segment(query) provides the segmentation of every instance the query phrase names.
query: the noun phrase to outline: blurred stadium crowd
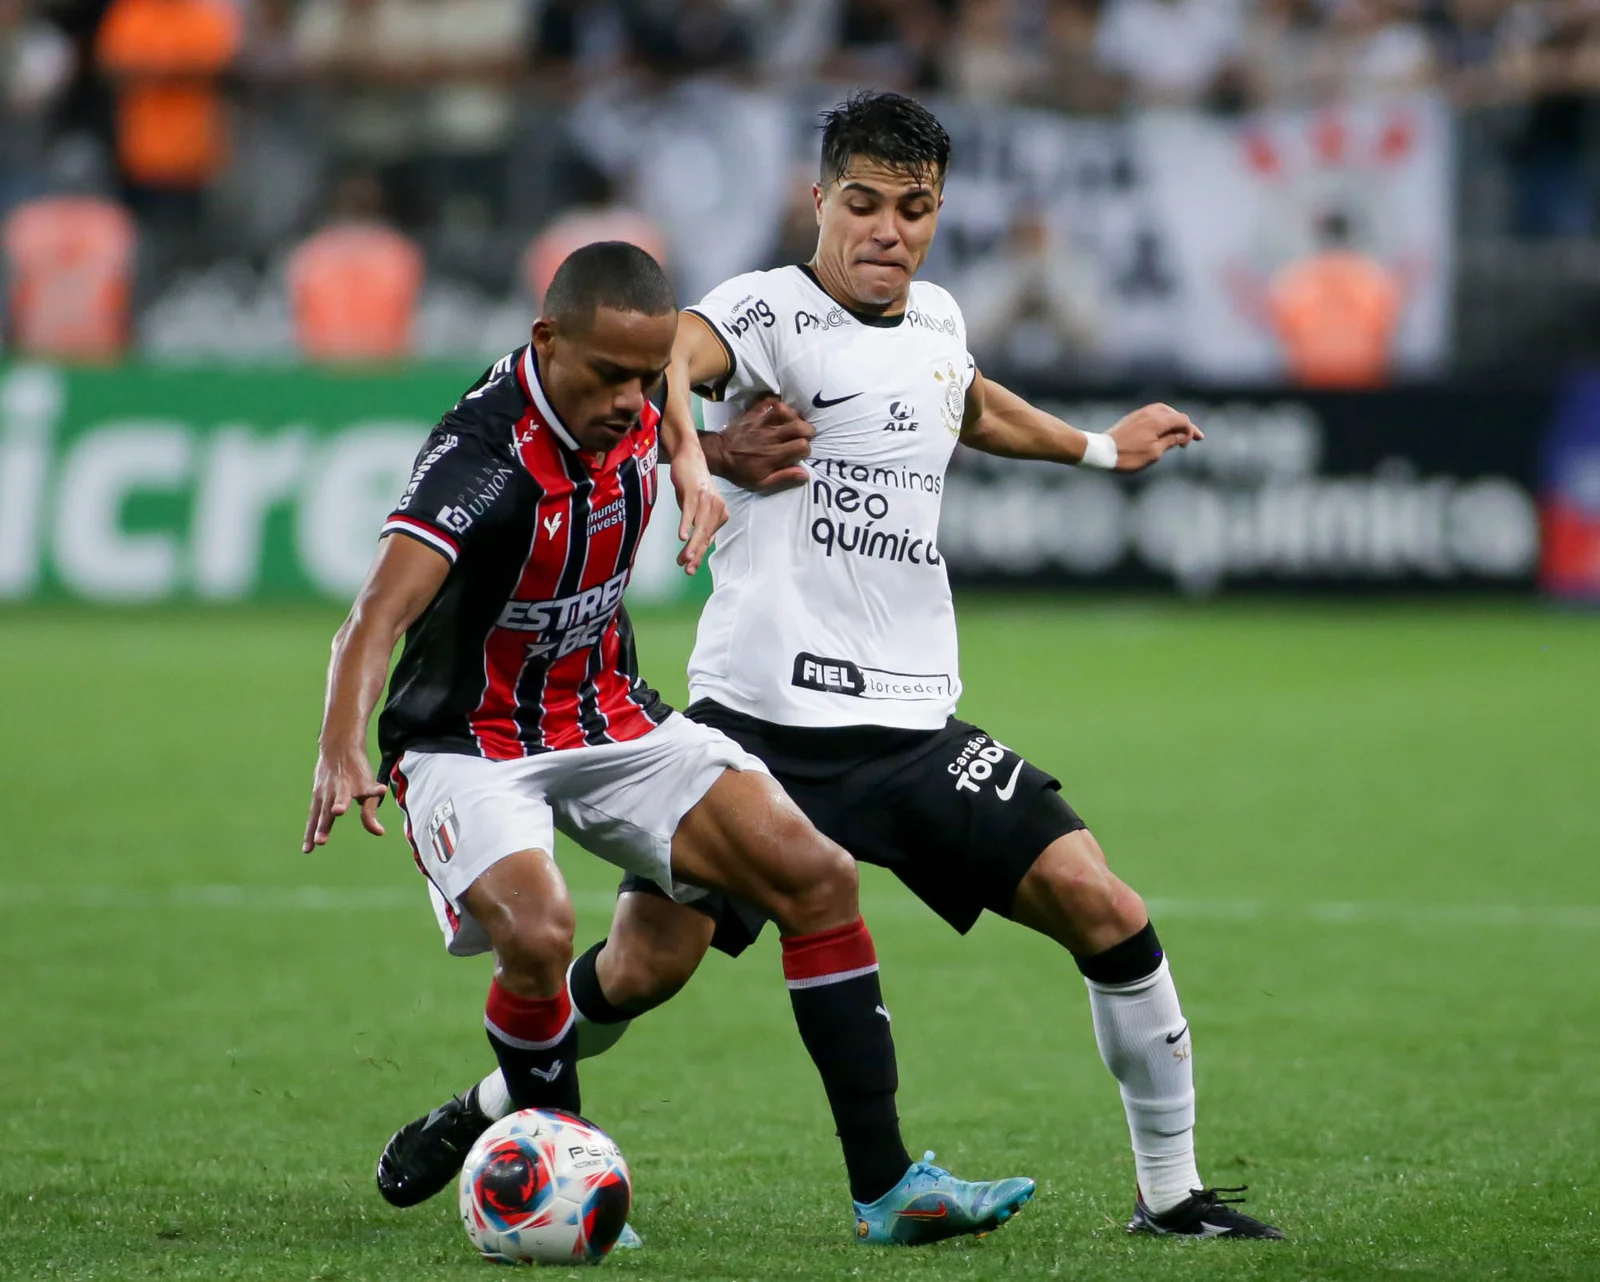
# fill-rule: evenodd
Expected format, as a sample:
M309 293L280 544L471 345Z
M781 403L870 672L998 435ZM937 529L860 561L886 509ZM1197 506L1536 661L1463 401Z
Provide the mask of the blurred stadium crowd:
M857 84L899 88L948 106L965 128L1044 115L1091 125L1178 115L1241 121L1256 112L1433 98L1452 122L1451 204L1457 369L1490 352L1506 357L1506 317L1545 309L1515 332L1521 344L1551 351L1550 324L1580 347L1600 288L1600 0L31 0L0 0L0 217L5 218L9 349L108 357L284 359L298 355L492 356L517 341L556 261L583 240L622 235L658 252L690 298L731 273L803 258L810 252L814 112ZM1039 201L1010 197L997 229L934 274L961 277L976 347L1047 362L1085 350L1085 375L1125 373L1136 339L1103 332L1090 241L1078 245L1037 215ZM1315 223L1323 243L1374 240L1377 230L1337 202L1322 204ZM1386 335L1403 280L1373 283L1362 306ZM1493 318L1494 329L1461 324L1463 306Z

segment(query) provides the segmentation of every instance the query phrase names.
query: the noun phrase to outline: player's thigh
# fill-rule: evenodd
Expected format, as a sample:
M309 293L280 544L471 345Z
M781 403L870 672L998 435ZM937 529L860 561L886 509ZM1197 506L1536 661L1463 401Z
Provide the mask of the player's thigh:
M887 846L879 829L867 825L858 837L848 836L845 844L864 862L882 863L954 928L965 934L985 910L1010 917L1017 890L1042 851L1063 835L1083 829L1084 823L1060 795L1058 780L979 728L953 719L947 726L885 764L883 779L863 779L858 786L873 788L893 827Z
M406 752L395 765L390 783L406 820L405 829L417 867L427 879L449 951L463 956L488 950L496 933L504 938L512 921L523 923L531 934L545 921L570 921L571 908L566 889L553 863L554 831L552 809L516 762L495 762L458 754ZM522 887L522 893L471 894L475 885L493 872L492 884ZM476 916L480 908L493 920L485 921ZM514 866L499 869L508 859Z
M673 899L683 902L699 897L704 891L674 876L674 839L686 815L700 802L728 769L765 775L766 766L723 734L673 713L657 728L635 740L547 754L544 769L557 827L586 850L633 875L651 881Z
M851 922L859 915L855 863L842 847L822 835L769 774L727 770L683 818L673 841L673 866L676 877L751 903L769 914L786 934L805 933Z
M1077 956L1091 956L1109 949L1142 929L1149 919L1141 898L1111 871L1101 847L1087 828L1062 835L1044 848L1017 886L1011 918L1056 940Z

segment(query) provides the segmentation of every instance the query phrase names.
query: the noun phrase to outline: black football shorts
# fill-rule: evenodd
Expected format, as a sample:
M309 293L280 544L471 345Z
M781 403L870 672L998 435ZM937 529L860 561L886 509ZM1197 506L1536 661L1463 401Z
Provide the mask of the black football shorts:
M816 827L862 862L888 868L918 897L959 932L967 933L985 909L1009 917L1018 884L1049 843L1086 825L1061 796L1059 781L975 726L952 718L941 729L929 731L872 727L804 728L780 726L741 714L707 699L686 708L687 717L722 731L762 761ZM712 894L691 905L718 921L713 945L735 956L757 938L765 916L751 906ZM654 882L631 875L623 880L621 892L663 893Z

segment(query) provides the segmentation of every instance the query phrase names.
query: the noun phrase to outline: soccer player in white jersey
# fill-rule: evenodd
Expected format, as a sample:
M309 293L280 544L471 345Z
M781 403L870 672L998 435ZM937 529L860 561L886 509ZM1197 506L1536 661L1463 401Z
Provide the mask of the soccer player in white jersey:
M954 713L960 693L954 608L936 537L941 493L955 443L1001 456L1137 471L1202 436L1186 415L1159 403L1132 412L1105 434L1084 433L1034 407L975 370L958 303L940 286L914 279L935 234L950 146L946 132L922 105L897 94L864 92L825 116L820 180L814 188L820 241L810 264L734 277L683 314L669 371L666 419L689 422L691 387L710 400L702 446L730 511L710 562L714 584L690 663L691 718L719 729L763 761L816 826L860 860L887 867L955 929L965 933L986 908L1062 943L1085 978L1099 1051L1120 1086L1138 1174L1131 1233L1278 1238L1282 1232L1239 1211L1231 1190L1205 1186L1196 1167L1192 1043L1167 961L1140 897L1110 871L1101 849L1052 776ZM715 899L680 905L643 877L626 878L610 936L574 961L567 982L588 1054L612 1044L629 1019L667 1000L691 975L710 946L738 954L764 925L747 905ZM398 1205L417 1202L450 1182L465 1147L507 1106L495 1075L396 1133L380 1162L379 1189ZM858 1238L895 1241L891 1214L857 1201Z

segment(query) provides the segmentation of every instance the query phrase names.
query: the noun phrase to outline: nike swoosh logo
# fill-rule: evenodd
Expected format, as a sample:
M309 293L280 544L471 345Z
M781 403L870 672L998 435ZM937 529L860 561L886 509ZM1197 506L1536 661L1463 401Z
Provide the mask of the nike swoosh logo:
M1230 1234L1231 1228L1224 1226L1218 1226L1201 1220L1200 1226L1201 1230L1200 1236L1207 1237L1221 1236Z
M997 796L1003 802L1009 801L1013 794L1023 761L1020 756L1006 785L1002 788L997 786Z
M530 1066L529 1072L547 1082L553 1082L560 1074L564 1066L563 1060L557 1059L548 1070L544 1070Z
M901 1218L924 1219L939 1219L946 1218L950 1211L946 1204L941 1203L937 1210L897 1211L896 1215Z
M825 399L819 393L813 395L812 402L813 408L822 409L834 406L855 398L862 394L860 392L837 398Z
M885 1007L881 1004L876 1006L875 1013L881 1015L887 1021L892 1021L892 1017Z
M1174 1034L1166 1036L1165 1040L1167 1045L1174 1045L1183 1037L1188 1033L1188 1024L1186 1023L1180 1031Z

